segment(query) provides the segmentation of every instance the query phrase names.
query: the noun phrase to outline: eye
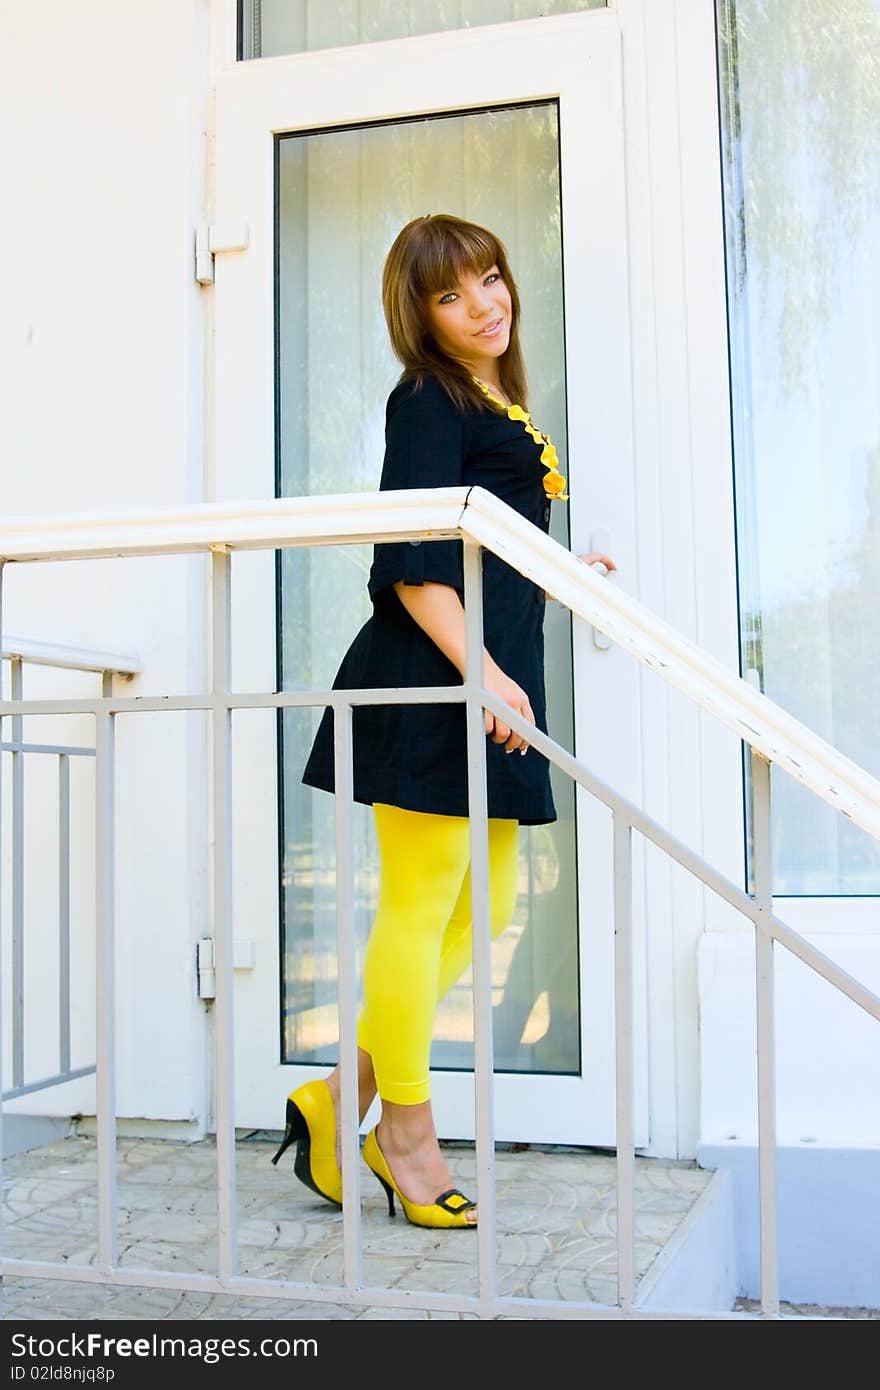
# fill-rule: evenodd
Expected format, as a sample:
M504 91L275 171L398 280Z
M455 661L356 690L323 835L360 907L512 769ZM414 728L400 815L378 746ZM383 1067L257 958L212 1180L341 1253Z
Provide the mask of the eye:
M437 302L441 305L451 303L456 297L455 292L448 292L441 297Z
M484 284L489 284L501 279L502 278L500 272L496 271L492 271L484 278Z

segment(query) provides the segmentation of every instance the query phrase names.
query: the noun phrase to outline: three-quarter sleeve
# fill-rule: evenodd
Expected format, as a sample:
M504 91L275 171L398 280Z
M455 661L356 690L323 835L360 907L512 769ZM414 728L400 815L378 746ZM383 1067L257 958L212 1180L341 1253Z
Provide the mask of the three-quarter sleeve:
M402 382L390 395L386 412L385 452L379 490L460 486L463 480L464 417L437 381L427 377L419 388L411 381ZM428 541L376 543L368 587L372 599L382 590L400 580L411 586L432 582L448 585L463 595L463 554L460 540Z

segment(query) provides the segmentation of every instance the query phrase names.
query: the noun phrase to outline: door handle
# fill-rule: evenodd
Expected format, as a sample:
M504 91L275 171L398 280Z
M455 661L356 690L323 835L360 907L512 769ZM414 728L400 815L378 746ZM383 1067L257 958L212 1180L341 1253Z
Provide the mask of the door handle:
M612 555L612 543L610 531L599 529L591 532L590 551L603 553L608 555ZM605 650L612 646L612 641L607 635L593 626L592 633L594 646L600 650ZM596 569L598 573L608 576L609 571L602 561L598 561L589 567Z

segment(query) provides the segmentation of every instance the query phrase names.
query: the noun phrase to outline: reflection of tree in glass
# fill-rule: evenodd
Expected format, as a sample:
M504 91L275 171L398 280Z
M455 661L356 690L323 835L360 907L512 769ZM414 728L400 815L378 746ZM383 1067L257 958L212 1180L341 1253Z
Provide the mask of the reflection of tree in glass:
M880 443L869 453L866 490L869 516L857 544L835 562L831 585L766 608L763 615L763 692L874 776L880 778L880 737L877 730L878 691L880 687L880 626L876 609L880 585ZM871 836L822 803L786 775L774 773L774 801L785 806L785 814L774 815L774 859L781 874L824 878L823 891L875 893L880 889L880 846Z
M790 392L803 391L804 352L818 327L830 319L838 273L866 227L877 200L880 157L880 5L877 0L718 0L718 32L725 109L726 166L730 174L726 213L736 254L740 290L747 274L756 278L767 298L772 285L781 385Z
M555 824L521 831L521 878L526 886L521 900L526 908L524 928L519 934L504 978L501 997L495 1005L493 1022L496 1064L499 1070L530 1070L574 1075L580 1066L578 942L570 924L576 912L575 853L572 806L570 821L566 815ZM526 1029L535 1009L543 1002L547 1013L546 1029L530 1043L526 1041Z

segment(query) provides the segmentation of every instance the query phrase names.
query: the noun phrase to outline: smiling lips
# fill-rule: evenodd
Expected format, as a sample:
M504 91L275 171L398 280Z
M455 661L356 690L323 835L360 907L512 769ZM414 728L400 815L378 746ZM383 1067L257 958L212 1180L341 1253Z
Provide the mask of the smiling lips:
M496 336L501 330L504 324L504 318L501 316L494 319L481 330L474 335L488 338Z

